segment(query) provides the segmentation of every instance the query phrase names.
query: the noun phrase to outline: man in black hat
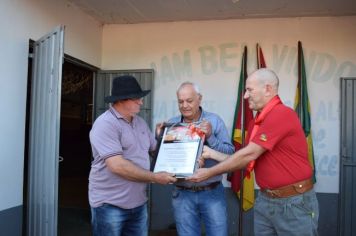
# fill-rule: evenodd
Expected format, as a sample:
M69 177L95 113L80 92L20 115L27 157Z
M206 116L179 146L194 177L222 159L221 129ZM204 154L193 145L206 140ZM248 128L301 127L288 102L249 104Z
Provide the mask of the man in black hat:
M147 235L147 198L146 191L147 183L154 183L165 184L172 183L176 181L172 174L164 172L157 173L153 173L149 171L150 164L148 151L153 151L156 146L156 141L152 133L144 120L137 115L143 102L142 98L148 94L151 90L142 90L135 78L131 76L120 76L113 80L112 95L105 98L105 102L113 104L107 111L97 118L93 125L90 135L90 139L94 159L92 162L89 180L89 201L91 206L93 234L95 236L116 235Z

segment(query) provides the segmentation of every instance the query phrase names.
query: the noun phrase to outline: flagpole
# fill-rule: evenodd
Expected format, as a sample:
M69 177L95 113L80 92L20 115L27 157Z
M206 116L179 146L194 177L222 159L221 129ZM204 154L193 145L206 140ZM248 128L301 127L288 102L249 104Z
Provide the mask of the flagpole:
M299 118L301 123L304 128L304 121L303 116L304 116L302 107L304 106L302 96L302 89L303 87L302 82L303 84L302 77L302 73L301 52L302 48L301 41L298 41L298 86L298 90L299 104L297 108L297 113L298 113L300 117Z
M243 55L243 59L244 63L242 63L244 67L240 69L243 70L243 83L243 88L241 91L242 94L238 94L241 98L240 103L241 101L241 147L245 147L245 108L244 93L246 77L247 65L247 46L245 46L244 49ZM239 215L239 221L238 225L239 231L239 236L243 236L243 206L244 186L244 169L241 170L240 181L240 194Z
M300 46L301 42L299 40L298 43L298 49L297 47L298 53L298 57L297 61L298 65L298 77L297 88L297 92L299 103L296 108L296 111L299 117L301 123L303 122L301 118L301 114L300 110L301 104L300 106L301 96L301 67L300 63L301 59L300 50Z
M256 47L256 53L257 57L256 55L257 63L257 69L260 69L260 65L261 67L260 62L260 56L259 49L259 45L257 42Z

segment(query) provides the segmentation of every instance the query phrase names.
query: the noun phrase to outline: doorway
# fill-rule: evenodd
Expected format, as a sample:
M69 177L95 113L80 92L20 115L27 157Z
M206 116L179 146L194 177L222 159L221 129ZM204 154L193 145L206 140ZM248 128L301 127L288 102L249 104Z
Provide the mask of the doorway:
M91 235L90 220L90 209L88 201L88 179L91 161L91 148L89 138L89 133L92 127L93 83L94 72L86 67L72 62L66 59L63 64L62 77L62 85L60 127L59 161L58 184L58 235L69 236Z

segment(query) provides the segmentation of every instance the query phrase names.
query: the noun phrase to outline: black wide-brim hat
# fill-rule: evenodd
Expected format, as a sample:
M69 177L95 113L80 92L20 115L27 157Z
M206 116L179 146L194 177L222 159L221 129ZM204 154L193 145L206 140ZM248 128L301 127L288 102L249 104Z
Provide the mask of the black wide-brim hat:
M130 99L141 98L147 95L150 91L151 90L142 90L140 86L135 77L127 75L123 75L125 76L121 76L114 78L112 86L112 91L110 96L105 97L105 102L108 103L113 103L119 100Z

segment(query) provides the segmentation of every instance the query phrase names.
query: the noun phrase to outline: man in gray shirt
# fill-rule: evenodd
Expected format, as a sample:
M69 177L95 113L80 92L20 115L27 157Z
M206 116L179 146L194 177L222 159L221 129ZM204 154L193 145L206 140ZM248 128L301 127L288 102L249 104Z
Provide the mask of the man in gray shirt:
M143 101L142 97L146 96L151 90L142 90L135 78L131 76L121 76L113 79L112 95L105 98L105 102L112 103L112 106L107 111L97 118L93 125L90 135L93 157L89 179L89 200L91 208L93 236L120 235L147 235L147 198L146 191L147 183L154 183L165 184L172 183L176 181L172 174L164 172L156 173L149 172L150 163L149 156L149 151L153 151L156 146L156 141L152 133L144 120L140 117L136 115L140 110Z

